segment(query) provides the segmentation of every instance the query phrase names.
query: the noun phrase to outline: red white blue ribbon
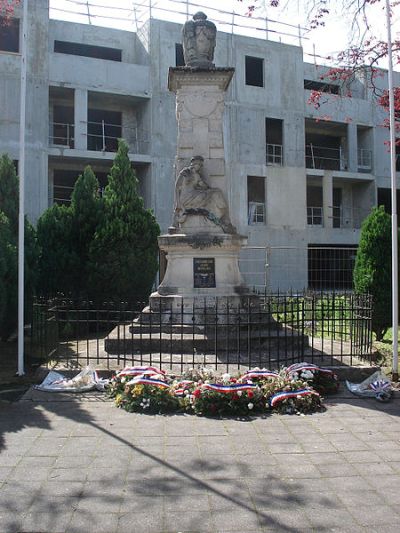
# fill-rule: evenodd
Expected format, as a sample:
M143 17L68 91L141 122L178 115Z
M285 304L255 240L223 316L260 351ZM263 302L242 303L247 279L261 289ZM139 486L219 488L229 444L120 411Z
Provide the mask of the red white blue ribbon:
M315 391L308 389L302 389L295 391L285 391L279 392L270 397L269 402L270 406L273 407L282 401L292 398L309 396L310 395L315 395L320 396Z
M183 380L177 384L178 389L175 389L174 395L177 396L184 396L185 394L185 390L187 390L190 385L194 383L194 381L187 380Z
M170 388L170 385L161 380L156 379L152 378L139 376L126 383L128 384L126 385L150 385L162 388Z
M241 380L248 379L256 379L269 378L273 378L275 379L279 377L278 373L267 370L249 370L240 378Z
M116 374L118 378L126 376L147 375L163 375L166 373L165 372L161 370L154 367L148 366L137 366L133 367L127 367Z
M215 384L207 384L203 385L204 390L205 389L223 393L234 393L240 391L254 390L257 386L253 384L240 384L236 383L231 385Z
M376 392L382 392L391 389L391 383L388 381L381 379L375 381L370 384L370 388Z
M296 363L290 366L286 369L286 374L290 375L297 372L299 373L305 370L307 370L312 372L316 372L325 373L331 375L335 373L332 370L321 367L318 367L317 365L309 363L304 362L302 363Z

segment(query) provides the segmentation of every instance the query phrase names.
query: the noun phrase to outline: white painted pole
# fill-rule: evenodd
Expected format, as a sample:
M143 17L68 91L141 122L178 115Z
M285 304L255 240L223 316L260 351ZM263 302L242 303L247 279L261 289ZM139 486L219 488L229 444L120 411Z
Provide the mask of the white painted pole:
M28 8L28 0L24 0L23 5L22 33L21 46L21 65L20 110L20 136L19 159L19 219L18 242L18 375L23 377L24 373L24 226L25 204L24 200L25 162L25 138L26 116L26 87L27 67L26 63L27 49Z
M397 194L396 171L396 151L394 99L393 78L393 66L392 53L390 4L389 0L386 0L387 37L388 41L388 84L389 100L390 144L391 182L392 225L392 321L393 343L392 347L393 351L392 378L394 381L398 381L398 236L397 213Z

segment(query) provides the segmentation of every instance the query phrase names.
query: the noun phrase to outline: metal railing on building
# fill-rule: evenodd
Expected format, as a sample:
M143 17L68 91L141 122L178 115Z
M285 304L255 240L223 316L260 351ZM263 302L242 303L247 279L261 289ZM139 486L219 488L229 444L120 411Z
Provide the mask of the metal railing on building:
M65 147L74 148L74 123L70 123L50 122L49 146L61 146Z
M347 160L344 151L341 147L337 148L333 148L321 146L317 146L310 143L305 146L305 160L306 168L328 170L347 170Z
M118 147L118 139L122 137L127 141L130 153L148 153L150 144L150 136L145 130L137 126L130 127L119 124L113 124L103 121L95 122L90 120L87 124L87 132L84 134L87 139L86 147L88 150L108 152L116 152ZM61 146L71 148L75 148L75 138L74 136L75 128L73 123L66 123L50 122L49 145L54 147Z

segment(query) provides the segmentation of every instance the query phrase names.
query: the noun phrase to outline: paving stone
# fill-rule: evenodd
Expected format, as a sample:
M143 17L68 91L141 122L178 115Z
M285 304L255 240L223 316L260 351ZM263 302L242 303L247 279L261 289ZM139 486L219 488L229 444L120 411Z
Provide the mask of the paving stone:
M97 513L87 512L83 513L80 509L74 513L74 514L69 524L66 529L66 533L113 533L119 530L118 529L119 515L108 512L107 513L95 512Z
M321 473L317 466L310 464L300 462L296 465L281 465L281 474L283 477L296 478L321 478Z
M188 511L192 512L210 511L210 501L211 499L207 493L202 494L198 493L194 495L183 495L177 496L175 493L172 497L164 496L163 501L163 505L164 509L167 514L172 513L187 513Z
M309 520L312 527L317 531L332 531L333 528L340 528L339 531L343 531L346 527L349 531L353 531L353 528L359 527L356 521L349 511L344 509L333 509L325 508L323 511L306 508L305 513Z
M74 511L66 512L63 510L59 513L54 513L50 514L47 512L35 513L30 513L28 512L22 521L22 525L20 531L21 533L44 532L65 532L72 518Z
M354 507L349 507L348 509L353 516L360 525L370 528L372 526L378 526L386 531L386 525L397 525L398 528L400 517L396 508L385 505L362 505Z
M374 490L370 483L370 478L365 478L361 476L357 476L343 477L332 477L326 480L327 486L339 493L342 491L357 491Z
M257 530L260 526L260 521L259 516L255 509L254 510L242 509L224 510L218 509L214 512L212 512L212 518L215 525L214 531L218 531L218 533L226 532L249 531Z
M162 509L158 511L154 510L150 513L139 513L133 514L129 513L120 515L117 528L118 532L150 533L165 533L166 531L163 521L163 514ZM173 531L179 531L178 529L174 528Z
M259 522L261 527L275 531L283 530L288 531L297 531L304 529L310 531L310 521L306 515L306 514L296 509L279 509L270 508L259 512Z
M169 532L212 532L219 531L217 530L213 520L214 517L208 512L191 512L193 511L184 513L180 512L176 513L166 513L164 519L164 531Z

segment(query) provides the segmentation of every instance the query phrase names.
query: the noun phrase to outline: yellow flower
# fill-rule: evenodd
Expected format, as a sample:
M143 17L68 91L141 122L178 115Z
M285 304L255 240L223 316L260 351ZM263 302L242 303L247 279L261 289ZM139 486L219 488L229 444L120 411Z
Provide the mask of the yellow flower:
M143 390L143 385L139 384L137 385L135 385L132 390L132 396L140 396L142 394Z
M116 406L120 406L120 405L122 402L122 396L121 394L117 394L115 398L115 402Z

